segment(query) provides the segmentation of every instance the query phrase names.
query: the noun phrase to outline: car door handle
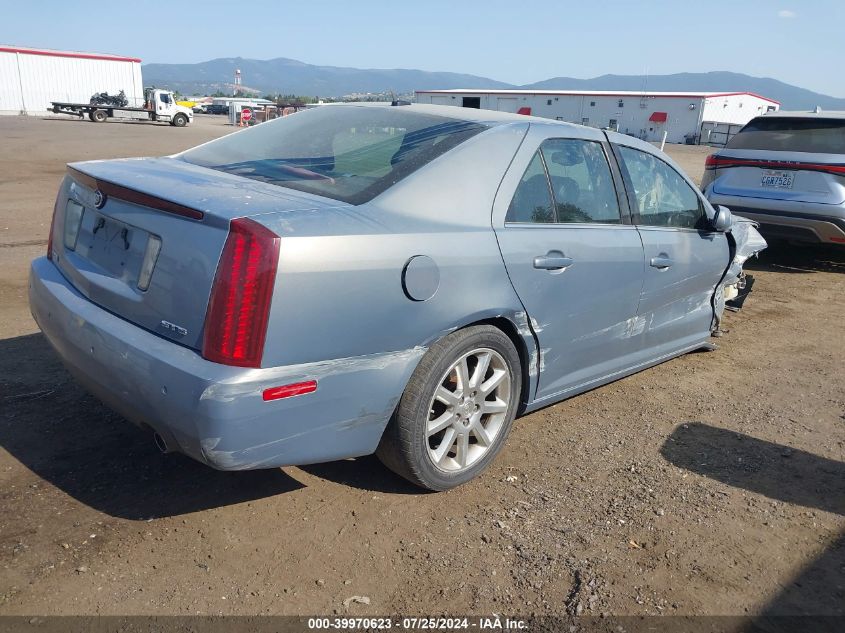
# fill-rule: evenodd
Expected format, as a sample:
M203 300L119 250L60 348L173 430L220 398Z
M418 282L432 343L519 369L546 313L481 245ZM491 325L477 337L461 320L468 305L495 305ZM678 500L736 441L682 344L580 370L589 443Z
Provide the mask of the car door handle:
M551 252L543 256L538 256L534 257L533 264L534 268L548 270L561 270L565 269L573 264L573 259L565 256L561 253L559 254Z
M650 262L650 266L660 269L667 269L671 267L674 262L670 257L663 255L651 258Z

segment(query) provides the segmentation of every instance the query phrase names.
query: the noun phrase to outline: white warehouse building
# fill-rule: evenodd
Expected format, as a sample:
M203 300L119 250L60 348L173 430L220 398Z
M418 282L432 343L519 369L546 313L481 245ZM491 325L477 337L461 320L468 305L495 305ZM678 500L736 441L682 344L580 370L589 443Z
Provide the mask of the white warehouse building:
M609 128L650 141L661 141L665 132L670 143L699 142L706 144L722 145L743 125L753 117L779 108L779 102L748 92L685 92L581 91L481 90L454 89L450 90L416 90L416 102L421 103L487 109L532 115L601 128Z
M88 103L93 93L106 92L117 95L123 89L131 107L143 107L144 96L140 64L141 60L137 58L91 53L73 52L15 47L0 45L0 114L13 115L25 114L36 115L47 114L52 101Z

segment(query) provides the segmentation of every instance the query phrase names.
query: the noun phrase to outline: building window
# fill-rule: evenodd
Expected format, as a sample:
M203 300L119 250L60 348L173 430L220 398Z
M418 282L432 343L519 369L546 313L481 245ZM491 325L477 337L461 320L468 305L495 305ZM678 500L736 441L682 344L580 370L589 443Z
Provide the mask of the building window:
M609 122L608 127L614 130L615 132L617 129L617 123L618 123L617 119L610 119Z
M552 105L552 100L550 99L547 100L547 105L550 106Z
M583 117L581 120L581 124L584 125L589 125L589 118L587 117Z
M618 102L618 107L620 107L620 108L624 107L624 101L621 99L619 99Z
M593 107L597 104L596 103L595 101L591 101L590 104L591 107Z

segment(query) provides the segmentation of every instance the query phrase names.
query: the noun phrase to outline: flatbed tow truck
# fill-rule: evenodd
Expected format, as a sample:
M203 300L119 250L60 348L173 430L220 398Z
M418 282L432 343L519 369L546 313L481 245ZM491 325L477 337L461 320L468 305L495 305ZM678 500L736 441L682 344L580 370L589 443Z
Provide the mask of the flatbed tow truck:
M93 122L104 122L109 118L113 118L167 122L176 127L184 127L193 120L193 113L191 109L178 105L172 92L160 89L150 89L145 92L145 100L144 107L117 106L107 104L83 103L51 102L50 110L56 114L66 114L82 118L86 116Z

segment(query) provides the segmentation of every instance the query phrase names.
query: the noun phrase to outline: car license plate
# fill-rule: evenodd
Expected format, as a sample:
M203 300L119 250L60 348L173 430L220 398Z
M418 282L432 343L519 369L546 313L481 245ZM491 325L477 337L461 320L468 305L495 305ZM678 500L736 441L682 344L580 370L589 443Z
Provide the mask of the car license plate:
M765 187L787 189L791 189L793 185L794 172L769 170L763 170L762 175L761 186Z

